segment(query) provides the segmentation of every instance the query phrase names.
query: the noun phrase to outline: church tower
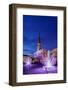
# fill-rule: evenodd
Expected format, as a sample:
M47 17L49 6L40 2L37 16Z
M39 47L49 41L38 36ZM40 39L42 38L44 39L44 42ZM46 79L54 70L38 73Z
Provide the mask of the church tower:
M37 51L41 49L41 45L40 38L40 32L38 35L38 40L37 47Z

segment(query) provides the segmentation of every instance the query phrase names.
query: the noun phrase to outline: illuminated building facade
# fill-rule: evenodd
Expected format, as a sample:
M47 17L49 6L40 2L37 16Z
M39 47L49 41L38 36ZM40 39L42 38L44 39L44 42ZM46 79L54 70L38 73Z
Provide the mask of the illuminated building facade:
M34 52L33 56L25 55L23 55L23 62L26 63L27 61L27 64L30 60L31 63L40 63L44 64L44 62L47 62L48 58L47 60L48 56L48 51L42 48L41 47L40 32L38 35L37 49L37 50L38 51ZM50 51L49 50L51 60L53 65L56 65L57 59L57 49L56 48L54 49Z

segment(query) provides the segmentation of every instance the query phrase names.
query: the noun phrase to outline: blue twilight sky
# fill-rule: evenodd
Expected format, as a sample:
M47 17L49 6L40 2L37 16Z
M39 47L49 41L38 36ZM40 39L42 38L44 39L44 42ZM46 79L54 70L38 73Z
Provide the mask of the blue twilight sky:
M38 35L40 33L41 44L41 48L45 49L50 50L54 48L57 48L57 17L55 16L41 16L27 15L23 15L23 48L24 54L28 54L29 55L34 53L37 49Z

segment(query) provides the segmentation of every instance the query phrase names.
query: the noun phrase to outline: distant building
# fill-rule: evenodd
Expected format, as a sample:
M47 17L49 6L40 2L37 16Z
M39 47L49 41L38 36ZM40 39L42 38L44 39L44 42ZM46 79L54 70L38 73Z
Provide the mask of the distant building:
M51 53L51 59L52 65L57 65L57 48L56 48L52 50Z
M56 57L57 59L57 48L54 48L56 49L51 50L51 55L52 57Z

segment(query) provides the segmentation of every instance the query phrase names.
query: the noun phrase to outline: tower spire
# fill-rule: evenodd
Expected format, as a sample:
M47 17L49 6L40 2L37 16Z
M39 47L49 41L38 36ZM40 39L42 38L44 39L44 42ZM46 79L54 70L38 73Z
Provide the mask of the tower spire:
M38 33L38 41L37 46L37 50L40 50L41 48L40 36L40 33Z

